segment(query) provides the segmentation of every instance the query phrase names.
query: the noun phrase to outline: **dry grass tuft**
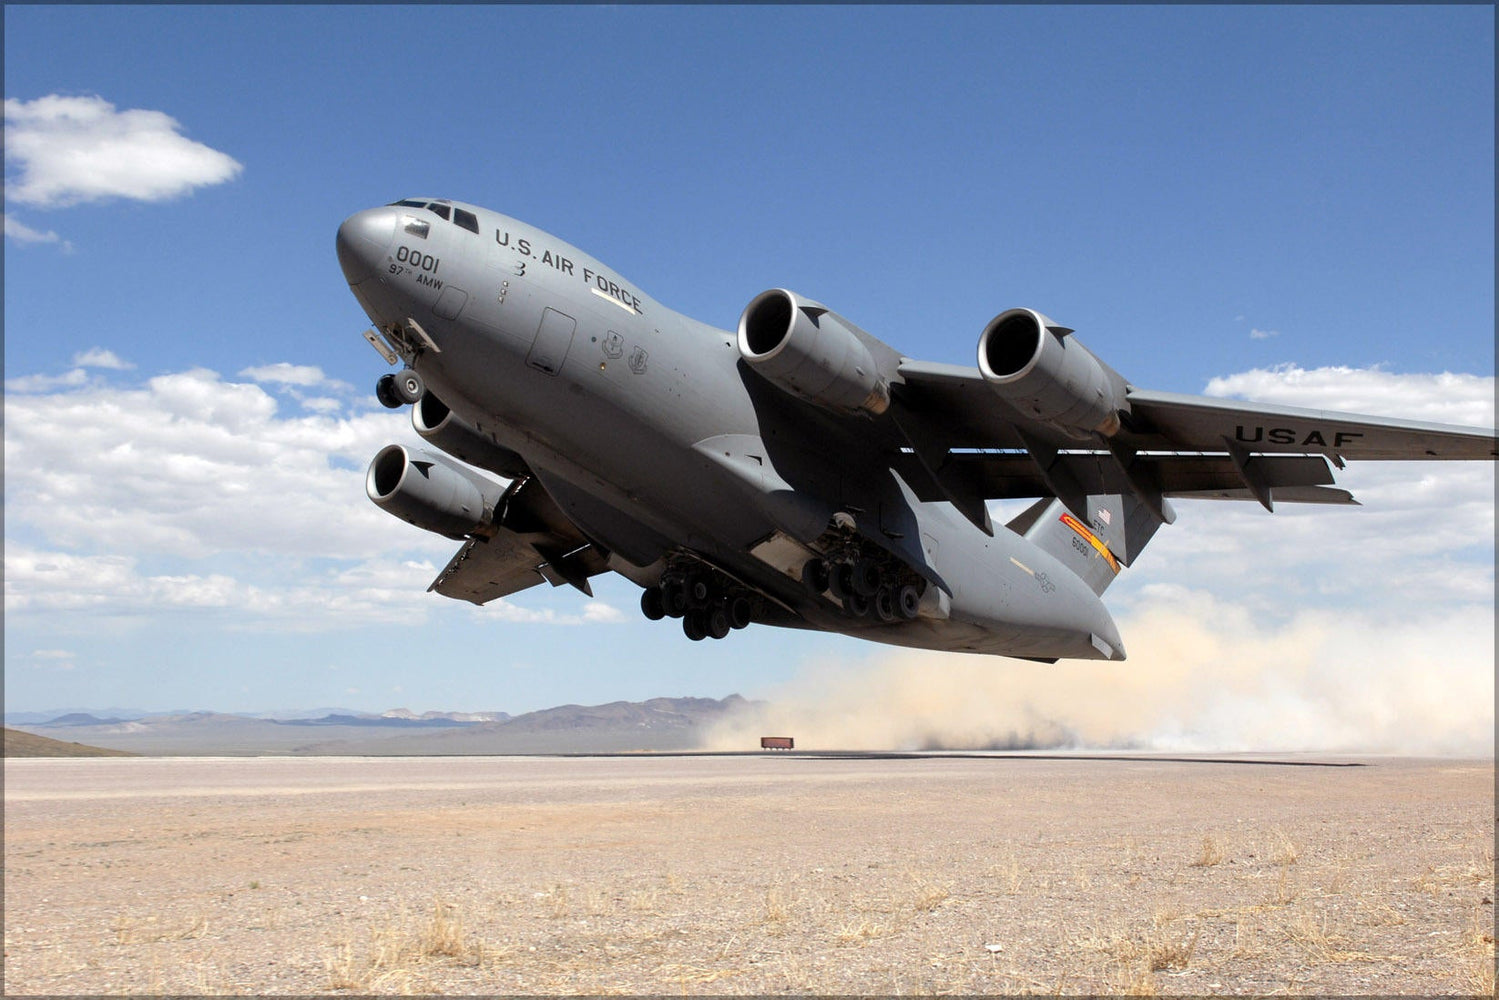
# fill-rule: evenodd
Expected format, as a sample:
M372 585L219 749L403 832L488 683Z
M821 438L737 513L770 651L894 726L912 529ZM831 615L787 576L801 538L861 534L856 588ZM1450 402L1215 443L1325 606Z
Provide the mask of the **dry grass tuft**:
M447 959L456 964L477 966L483 963L486 954L482 943L472 940L455 908L438 899L428 917L415 926L405 915L371 931L368 952L361 957L350 940L338 941L324 962L329 990L372 992L408 992L414 988L415 974L411 967L436 959Z
M1226 851L1212 835L1204 835L1201 846L1197 859L1191 863L1191 867L1211 867L1222 863L1227 857Z
M208 929L207 917L201 914L182 925L162 924L156 915L140 918L123 915L117 916L111 924L111 930L115 935L117 944L124 945L170 941L192 940L202 937Z
M931 912L948 899L950 894L947 888L929 883L924 883L917 886L915 899L913 904L917 912Z
M1272 856L1272 861L1277 864L1287 866L1296 864L1299 858L1300 850L1297 844L1280 828L1276 828L1274 832L1277 842L1277 846Z
M1473 908L1468 929L1463 938L1459 952L1459 980L1464 990L1478 996L1495 996L1496 982L1496 957L1494 927L1492 920L1492 911L1479 906Z

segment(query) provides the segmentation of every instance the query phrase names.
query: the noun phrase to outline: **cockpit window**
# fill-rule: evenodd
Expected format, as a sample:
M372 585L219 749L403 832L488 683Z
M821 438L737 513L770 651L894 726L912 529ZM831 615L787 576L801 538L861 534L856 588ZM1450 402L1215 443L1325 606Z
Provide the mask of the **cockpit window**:
M449 220L449 206L437 203L429 203L426 207L438 215L445 220Z
M403 216L403 228L406 233L424 239L428 238L430 227L429 223L410 215Z
M408 200L402 200L391 204L394 207L426 208L426 203L422 201Z
M453 213L453 221L459 226L475 234L479 234L479 227L477 219L474 214L459 208L454 208Z

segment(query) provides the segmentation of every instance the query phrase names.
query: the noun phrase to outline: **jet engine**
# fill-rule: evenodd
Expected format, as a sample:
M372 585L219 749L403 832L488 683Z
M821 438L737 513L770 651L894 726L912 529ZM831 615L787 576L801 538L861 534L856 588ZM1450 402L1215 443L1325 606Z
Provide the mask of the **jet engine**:
M881 414L890 406L889 386L856 327L824 306L784 289L771 289L755 297L742 312L738 328L738 344L742 357L752 368L784 391L829 410Z
M436 455L420 451L410 452L402 445L392 444L381 450L372 461L367 474L366 492L374 503L393 515L418 527L456 539L489 531L497 505L505 495L503 487Z
M1019 308L1000 313L985 327L978 344L978 368L993 390L1027 416L1054 426L1072 438L1087 438L1093 431L1109 436L1120 430L1120 413L1129 411L1125 380L1069 335L1073 332L1034 310Z
M474 427L452 412L450 408L429 390L425 392L412 408L412 422L416 431L424 440L443 451L469 464L511 479L519 478L529 473L524 459L513 451L496 444Z

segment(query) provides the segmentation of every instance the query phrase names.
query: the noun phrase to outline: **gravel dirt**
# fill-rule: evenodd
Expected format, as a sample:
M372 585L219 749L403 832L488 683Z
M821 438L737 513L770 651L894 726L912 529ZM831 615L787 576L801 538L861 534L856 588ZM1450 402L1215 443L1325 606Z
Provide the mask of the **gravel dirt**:
M6 995L275 993L978 994L1036 993L1494 995L1494 765L1492 760L995 756L842 757L787 755L577 758L265 758L11 759L5 761L4 987Z

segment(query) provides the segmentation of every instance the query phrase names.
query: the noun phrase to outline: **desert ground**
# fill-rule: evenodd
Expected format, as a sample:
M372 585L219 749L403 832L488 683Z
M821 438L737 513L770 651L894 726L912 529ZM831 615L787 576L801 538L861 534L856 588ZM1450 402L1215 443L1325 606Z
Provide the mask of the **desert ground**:
M1015 993L1492 995L1494 988L1494 762L1376 758L1187 758L1066 755L841 756L788 755L567 757L6 759L5 764L4 993L240 993L1011 994Z

